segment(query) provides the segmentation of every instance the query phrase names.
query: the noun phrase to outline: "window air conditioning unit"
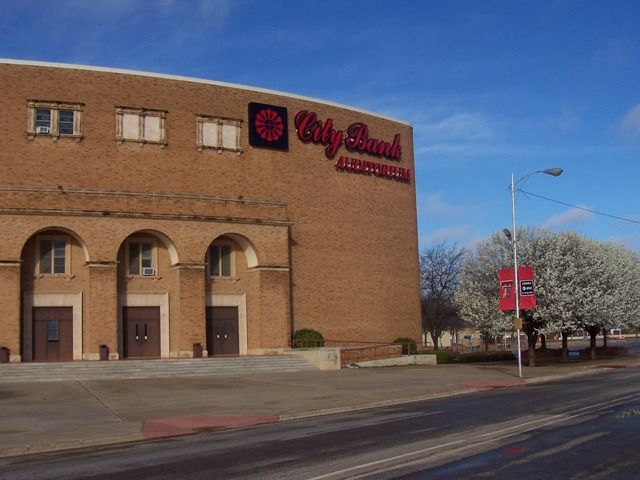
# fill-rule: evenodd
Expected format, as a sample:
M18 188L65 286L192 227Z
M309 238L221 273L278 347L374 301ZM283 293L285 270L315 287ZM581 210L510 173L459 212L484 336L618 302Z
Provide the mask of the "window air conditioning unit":
M155 269L150 267L146 267L142 268L142 275L145 276L154 276L155 274Z
M50 128L45 126L40 126L36 127L36 133L39 134L49 134L50 132Z

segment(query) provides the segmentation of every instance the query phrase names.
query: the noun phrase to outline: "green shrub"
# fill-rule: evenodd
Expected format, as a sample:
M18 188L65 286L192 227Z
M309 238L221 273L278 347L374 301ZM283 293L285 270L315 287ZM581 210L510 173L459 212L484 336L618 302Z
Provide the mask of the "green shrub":
M450 351L444 350L438 350L434 352L436 356L437 362L438 364L445 363L451 363L454 361L455 357L454 353Z
M295 332L292 338L292 348L315 348L324 346L324 339L321 333L315 330L311 329L302 329Z
M492 351L488 352L478 352L459 354L456 360L461 363L488 362L505 361L509 361L514 360L514 356L512 352L508 351Z
M410 338L400 337L393 341L394 344L402 344L402 354L405 355L412 354L416 354L417 350L417 346L416 341Z

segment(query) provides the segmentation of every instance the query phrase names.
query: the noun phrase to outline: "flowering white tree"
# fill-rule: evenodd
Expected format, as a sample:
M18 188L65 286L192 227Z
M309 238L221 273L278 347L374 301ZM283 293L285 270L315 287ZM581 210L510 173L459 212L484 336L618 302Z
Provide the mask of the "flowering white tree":
M600 331L615 327L629 326L640 327L640 255L621 246L591 240L572 232L558 234L541 230L520 230L518 234L519 265L531 265L535 269L538 304L535 312L523 312L524 328L528 338L529 364L533 365L535 361L535 345L539 333L545 331L561 331L563 339L563 357L567 359L567 336L578 327L584 328L591 335L591 357L595 358L596 336ZM470 321L485 335L491 335L511 329L511 318L498 311L498 269L512 267L511 244L497 232L480 244L467 257L464 264L461 284L454 298L463 318Z
M638 303L640 294L640 262L637 254L619 245L585 240L583 252L584 257L591 265L589 280L591 296L585 304L585 309L580 316L581 324L590 335L591 358L595 360L596 346L596 335L602 330L604 335L606 347L606 332L611 328L617 328L637 325L639 309Z
M583 238L572 232L556 234L544 230L535 240L535 255L536 293L538 302L536 314L546 321L546 331L559 331L562 335L562 343L563 357L566 361L568 354L568 336L579 326L577 316L580 309L588 300L589 290L581 287L582 278L586 272L580 269L584 267L580 259Z
M454 301L462 318L472 323L480 332L484 340L485 348L488 348L489 339L512 330L512 319L499 311L498 288L498 269L507 268L513 263L511 244L501 233L494 233L490 238L479 243L473 251L467 253L463 267L460 285L454 297ZM526 239L532 236L522 231L522 238Z

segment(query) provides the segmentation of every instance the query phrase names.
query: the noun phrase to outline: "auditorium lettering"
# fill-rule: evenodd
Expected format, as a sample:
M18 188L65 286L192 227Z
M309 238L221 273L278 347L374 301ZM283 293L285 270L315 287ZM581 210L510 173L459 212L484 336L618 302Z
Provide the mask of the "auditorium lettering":
M360 122L353 123L344 130L340 130L334 127L333 119L320 120L315 112L303 110L298 112L295 117L295 124L298 137L303 143L313 143L324 147L326 157L332 160L343 146L350 152L365 154L394 161L400 161L402 152L400 143L401 139L400 134L396 134L391 142L370 137L368 124ZM410 169L343 156L340 156L335 165L338 170L394 179L405 182L410 182L411 176Z

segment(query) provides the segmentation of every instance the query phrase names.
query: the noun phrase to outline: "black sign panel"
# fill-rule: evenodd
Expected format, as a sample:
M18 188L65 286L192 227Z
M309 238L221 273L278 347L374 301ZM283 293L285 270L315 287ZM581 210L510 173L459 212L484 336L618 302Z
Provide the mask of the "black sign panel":
M529 296L534 295L534 290L533 281L531 280L525 280L520 282L521 287L520 294L522 296Z
M281 150L288 150L288 117L286 107L282 107L252 102L249 105L249 143L253 146L271 148Z

